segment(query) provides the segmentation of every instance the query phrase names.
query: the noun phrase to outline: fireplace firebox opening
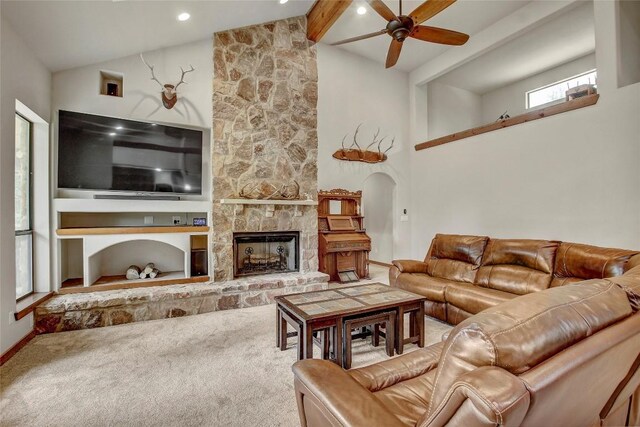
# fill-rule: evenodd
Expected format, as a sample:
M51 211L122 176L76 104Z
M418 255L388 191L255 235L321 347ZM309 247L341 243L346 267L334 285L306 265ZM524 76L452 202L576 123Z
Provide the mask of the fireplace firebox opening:
M234 233L233 241L234 251L234 278L253 275L295 272L299 272L299 241L300 233L296 231L289 231L285 232L265 232L243 233Z

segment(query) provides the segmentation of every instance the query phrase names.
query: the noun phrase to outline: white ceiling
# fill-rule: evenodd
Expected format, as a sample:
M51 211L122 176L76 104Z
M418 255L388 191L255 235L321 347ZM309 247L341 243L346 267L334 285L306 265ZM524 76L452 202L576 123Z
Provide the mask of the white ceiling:
M441 77L437 81L481 94L488 92L560 65L595 51L595 36L593 6L593 2L584 2L513 40L461 66Z
M53 0L47 1L1 0L1 14L46 66L54 72L109 60L160 48L178 45L210 37L215 32L294 16L305 15L314 0L292 0L281 6L277 0L251 0L157 1L136 1L132 0L114 1L65 1ZM191 13L191 19L186 22L178 22L176 16L183 11Z
M527 4L529 0L460 0L423 24L426 25L445 28L473 35L488 27ZM348 38L373 32L385 28L387 22L375 12L362 0L355 0L323 38L322 42L328 44ZM439 55L447 49L453 49L457 48L411 39L406 39L398 64L394 68L406 71L411 71ZM341 48L384 64L391 39L387 34L373 38L339 46ZM423 1L403 1L403 14L408 14ZM391 10L398 14L398 1L384 0ZM356 9L363 4L368 10L365 15L357 15Z

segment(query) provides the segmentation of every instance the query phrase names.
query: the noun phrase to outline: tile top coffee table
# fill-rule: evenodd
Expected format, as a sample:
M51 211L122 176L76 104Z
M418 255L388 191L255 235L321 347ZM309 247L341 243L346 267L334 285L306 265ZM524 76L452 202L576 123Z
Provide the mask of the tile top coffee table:
M286 349L287 323L296 329L298 336L298 359L313 358L314 332L323 332L327 338L329 328L335 328L335 343L342 343L343 319L368 315L384 311L395 310L397 314L395 325L395 351L402 355L404 343L416 342L420 347L424 347L424 303L426 297L378 283L312 292L284 295L275 298L277 307L277 324L276 341L282 350ZM404 338L404 313L411 313L410 338ZM338 344L334 349L336 361L342 361L342 345Z

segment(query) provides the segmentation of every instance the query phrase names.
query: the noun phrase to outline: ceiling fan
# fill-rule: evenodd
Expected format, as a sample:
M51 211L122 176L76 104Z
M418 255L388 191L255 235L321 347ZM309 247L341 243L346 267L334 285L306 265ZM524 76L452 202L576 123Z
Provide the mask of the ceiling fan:
M435 27L419 25L434 16L452 4L457 0L427 0L408 15L402 15L402 0L399 0L399 14L395 15L387 5L381 0L366 0L378 14L388 21L386 28L376 32L343 40L331 45L339 45L353 42L378 36L386 33L392 37L386 60L386 68L393 67L397 62L405 39L409 37L428 42L450 45L463 45L469 40L469 35L454 31Z

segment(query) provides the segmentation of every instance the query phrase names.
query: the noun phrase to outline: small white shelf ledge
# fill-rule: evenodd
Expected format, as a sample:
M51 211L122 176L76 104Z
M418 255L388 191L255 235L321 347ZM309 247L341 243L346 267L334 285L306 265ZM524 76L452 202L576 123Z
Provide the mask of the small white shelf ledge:
M302 212L299 207L306 206L315 206L319 203L314 200L281 200L259 199L244 199L220 199L218 203L223 204L235 205L234 213L237 214L243 211L245 205L262 205L266 207L265 217L274 217L275 205L284 206L294 206L295 208L294 216L302 216Z
M281 200L259 199L220 199L219 203L223 204L227 204L256 205L288 205L309 206L313 206L318 204L318 202L314 200Z
M165 212L189 212L204 213L209 212L211 205L211 201L196 201L182 200L178 201L150 200L121 200L99 199L76 199L56 198L54 201L54 211L57 212Z

